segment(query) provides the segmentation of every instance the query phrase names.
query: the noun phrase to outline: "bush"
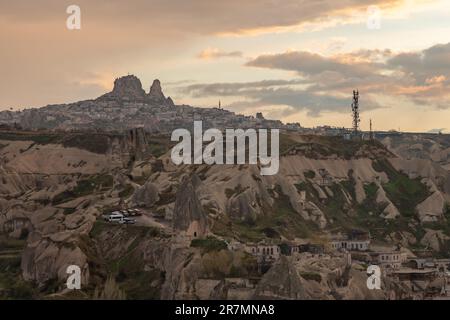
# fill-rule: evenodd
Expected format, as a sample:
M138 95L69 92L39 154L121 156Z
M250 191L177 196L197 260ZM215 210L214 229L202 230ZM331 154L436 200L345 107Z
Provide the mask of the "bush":
M203 248L205 252L216 251L227 249L227 244L223 241L211 236L206 237L208 238L202 239L193 239L191 242L191 247Z
M304 174L305 178L314 179L315 177L315 172L311 170L308 170L304 172Z
M389 178L389 182L382 185L388 197L398 209L402 215L409 217L414 216L416 212L415 207L427 198L430 194L427 186L420 182L420 178L411 179L405 174L398 171L390 164L388 160L385 159L381 160L373 161L372 165L375 170L379 172L385 172Z
M303 272L299 274L301 275L300 276L306 280L310 280L315 281L319 283L322 281L322 278L320 274L311 272Z
M374 183L372 181L372 183L364 185L364 189L367 196L367 198L372 199L376 199L376 195L378 191L378 186Z
M133 194L134 190L133 186L132 186L128 184L129 185L126 185L125 189L120 192L119 193L119 197L122 198L127 198Z

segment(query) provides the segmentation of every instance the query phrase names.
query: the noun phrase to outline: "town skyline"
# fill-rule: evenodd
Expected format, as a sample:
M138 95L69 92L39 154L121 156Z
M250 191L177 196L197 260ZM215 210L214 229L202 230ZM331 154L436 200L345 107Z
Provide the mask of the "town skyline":
M165 91L176 103L202 107L216 107L220 99L223 108L247 115L263 112L265 118L298 123L306 127L325 125L349 128L351 121L350 107L352 89L358 89L361 95L362 130L368 130L370 118L376 130L397 130L413 132L447 131L450 112L449 78L450 44L448 40L450 5L444 1L408 1L379 0L321 4L272 1L263 5L253 1L242 3L234 2L207 4L199 0L186 4L179 2L137 1L132 8L125 8L119 3L109 6L103 1L93 3L78 1L81 12L81 30L67 30L65 22L68 16L65 10L70 3L29 4L21 0L12 5L2 1L0 39L9 46L1 54L0 63L4 72L1 82L0 110L13 110L92 99L112 89L114 79L127 74L135 74L141 79L144 88L149 88L153 78L159 78L165 87ZM368 27L371 5L380 10L380 27L373 29Z

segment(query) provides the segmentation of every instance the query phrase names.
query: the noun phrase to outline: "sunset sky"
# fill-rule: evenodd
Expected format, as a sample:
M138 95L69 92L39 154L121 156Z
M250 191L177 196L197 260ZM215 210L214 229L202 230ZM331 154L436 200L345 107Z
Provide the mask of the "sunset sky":
M126 1L104 0L70 0L10 1L0 0L0 110L19 109L94 98L111 89L115 78L129 73L140 77L146 92L154 78L160 79L165 93L177 103L203 107L217 106L219 98L225 108L239 113L254 114L260 110L268 118L300 123L305 126L329 125L350 127L350 108L352 89L359 89L363 129L367 129L371 117L376 130L422 131L441 130L450 133L450 0L343 0L335 1L313 0L226 0L134 0ZM81 30L67 30L66 25L66 8L73 3L81 7ZM369 28L371 15L370 5L380 9L380 29Z

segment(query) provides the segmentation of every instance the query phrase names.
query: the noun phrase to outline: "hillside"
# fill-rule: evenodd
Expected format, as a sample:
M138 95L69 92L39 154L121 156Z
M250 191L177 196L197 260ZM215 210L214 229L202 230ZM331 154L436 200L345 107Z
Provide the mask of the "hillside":
M42 297L64 297L65 266L70 263L82 266L86 288L82 291L83 297L174 298L232 297L231 288L223 279L230 277L262 277L255 261L246 254L225 249L232 242L254 243L260 241L276 244L295 239L325 241L330 235L355 229L369 231L374 243L381 246L400 245L409 250L431 248L436 255L448 257L450 233L450 172L431 159L405 159L396 155L377 141L347 141L337 137L312 136L290 133L281 135L280 172L274 176L261 176L258 165L190 165L174 166L169 159L169 137L151 135L140 130L132 130L123 134L4 131L0 132L0 229L6 241L21 241L21 246L11 244L15 259L20 256L20 272L15 261L14 277L26 284L26 294ZM113 225L101 221L101 214L126 207L141 209L144 214L138 225ZM193 221L210 236L199 242L185 243L181 236ZM365 295L361 288L343 286L336 296ZM1 285L7 290L16 290L0 276ZM308 282L307 288L314 289L315 281L302 279L297 283ZM270 286L271 277L269 273L260 286ZM282 261L278 268L291 268L288 261ZM357 271L348 271L361 281ZM302 288L296 294L308 295Z

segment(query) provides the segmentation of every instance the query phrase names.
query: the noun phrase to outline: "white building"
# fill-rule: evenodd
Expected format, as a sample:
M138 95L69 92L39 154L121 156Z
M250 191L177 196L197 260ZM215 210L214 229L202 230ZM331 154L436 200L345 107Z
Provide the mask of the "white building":
M345 249L351 251L367 251L369 248L370 244L370 240L332 240L331 243L332 248L336 250L343 249Z
M279 246L275 245L265 244L249 244L245 246L244 250L248 253L256 257L257 257L258 261L265 260L276 260L279 258L280 254L280 250Z
M399 269L403 263L407 261L407 254L402 252L394 251L392 252L377 252L372 255L372 261L375 263L379 264L381 267L389 269Z

